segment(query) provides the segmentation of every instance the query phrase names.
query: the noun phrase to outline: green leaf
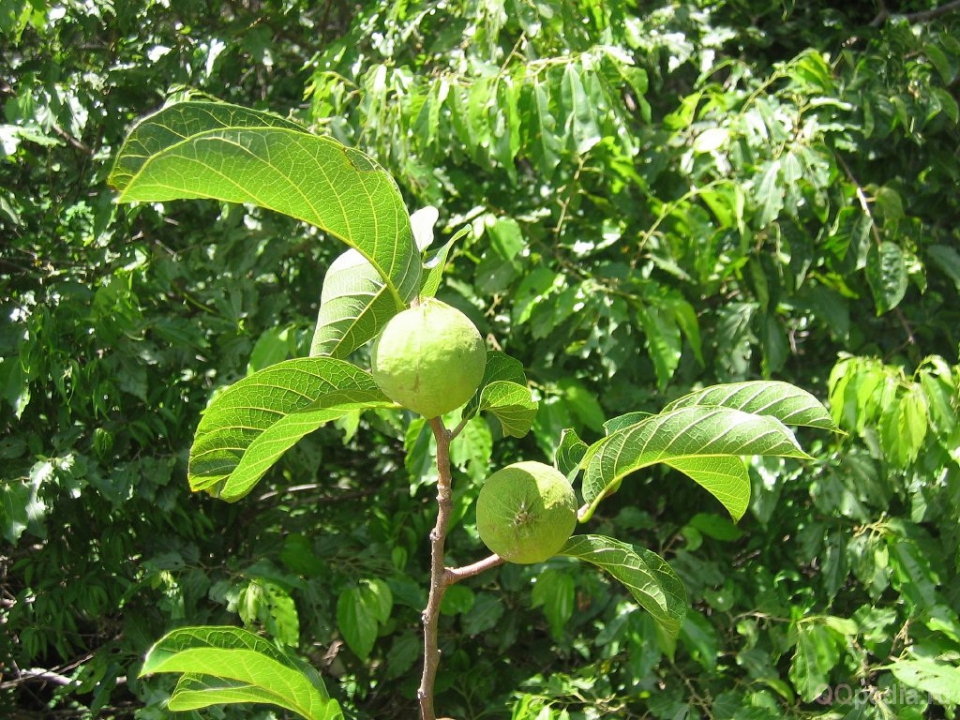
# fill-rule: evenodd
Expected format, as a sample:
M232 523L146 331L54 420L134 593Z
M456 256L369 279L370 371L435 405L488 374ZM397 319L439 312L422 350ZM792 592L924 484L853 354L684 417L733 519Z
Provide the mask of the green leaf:
M31 394L28 374L24 371L23 366L18 356L0 357L0 399L6 400L11 406L17 419L21 418L25 409L30 401Z
M587 449L587 445L579 437L573 429L566 428L562 431L560 443L555 452L555 463L560 472L569 477L573 473L577 471Z
M537 412L538 404L532 396L528 386L506 381L494 381L485 386L480 397L479 410L492 412L501 423L502 432L506 436L523 437L529 432Z
M532 607L542 607L549 623L551 635L556 639L563 638L565 625L572 617L575 604L575 581L567 572L555 569L547 569L538 575L532 593Z
M559 390L563 392L565 403L576 418L591 430L598 432L602 430L605 419L603 410L595 395L588 390L582 383L573 378L563 378L557 384Z
M442 600L440 609L442 614L447 615L455 615L468 612L472 607L476 599L475 594L467 585L461 584L457 584L447 588Z
M270 636L277 642L288 647L296 647L300 640L300 626L298 613L293 599L285 588L265 578L254 577L241 592L238 601L239 613L246 626L262 622Z
M399 311L380 274L368 260L355 250L351 249L340 255L329 267L323 282L319 313L310 351L311 356L327 356L344 359L353 351L377 335L391 318Z
M540 173L548 178L560 162L560 155L563 149L561 139L558 135L558 123L550 110L551 102L548 85L535 81L531 84L525 85L525 91L521 96L521 105L525 117L529 118L533 121L523 123L523 129L529 128L530 136L526 140L525 145L530 148L531 155Z
M698 513L689 521L688 525L695 528L702 534L717 540L729 542L737 540L743 536L743 532L726 518L720 515L709 513Z
M713 406L724 407L758 415L772 417L789 426L801 426L832 430L836 427L828 411L813 395L791 384L777 381L749 381L710 386L678 398L665 407L664 412L690 406Z
M877 315L881 315L895 308L905 296L908 282L908 275L906 263L902 250L894 243L885 240L879 247L872 245L867 255L866 276L874 297Z
M761 177L756 190L756 202L759 207L759 211L756 222L758 227L763 228L772 223L778 216L784 205L783 191L779 182L780 168L780 160L771 160L765 164L766 168Z
M488 351L486 364L483 378L474 397L468 402L463 411L464 417L476 413L484 388L492 382L503 381L525 386L527 381L522 363L502 352L496 351Z
M569 147L580 155L585 154L602 139L595 113L599 98L589 98L585 90L581 73L588 72L578 63L570 62L565 65L561 83L561 98L562 116L567 118L565 132Z
M890 563L894 571L894 578L903 598L910 601L917 609L924 611L931 610L938 602L937 587L940 583L940 579L934 571L926 554L912 539L892 535L887 538L890 549Z
M172 631L154 645L147 654L139 676L161 673L185 673L168 703L172 710L191 710L224 703L253 702L274 704L311 720L336 720L342 717L339 705L330 698L319 675L314 669L261 638L245 630L231 627L190 627Z
M829 673L839 660L839 651L835 635L829 628L817 621L803 621L793 626L796 633L796 648L789 670L789 675L801 698L806 702L810 702L817 698L828 685Z
M714 495L727 509L736 521L742 516L748 505L750 483L741 457L748 455L769 455L799 458L808 458L788 429L774 417L762 416L724 407L708 406L692 406L669 410L617 431L590 448L582 486L584 500L591 506L582 519L589 519L599 502L616 491L625 476L656 463L664 463L686 474Z
M960 704L960 667L931 659L924 658L916 660L902 660L887 666L896 678L909 687L913 687L931 695L939 704Z
M639 319L644 331L648 353L654 365L658 383L658 388L663 389L672 377L678 366L681 355L682 346L680 329L675 320L673 312L668 308L661 308L657 306L648 306L640 309L638 313Z
M366 587L364 585L348 588L339 595L336 609L337 625L348 647L362 660L366 660L372 650L378 634L378 617L381 607L378 597Z
M682 582L669 565L654 552L641 548L636 548L614 539L598 535L575 535L567 541L560 554L591 563L603 569L624 585L640 605L651 614L670 637L677 637L687 606L686 592Z
M28 508L32 501L36 500L35 493L31 493L31 488L21 482L13 481L3 483L0 487L0 527L7 542L15 545L28 526Z
M260 335L251 352L247 367L247 372L251 373L287 359L296 354L296 328L292 326L275 326L267 329Z
M723 147L728 141L730 134L729 129L716 127L707 129L699 134L694 140L692 146L693 151L700 154L711 153Z
M296 124L273 115L223 103L187 102L169 106L140 121L133 129L119 152L108 182L119 191L118 202L159 202L177 199L206 198L261 206L313 224L358 250L380 273L397 305L402 307L419 291L420 259L413 237L409 217L394 179L371 158L328 137L315 136Z
M420 297L434 297L440 286L448 255L457 241L469 234L471 226L465 226L452 236L442 247L428 255L424 262L425 273L422 278Z
M953 282L960 292L960 253L955 248L944 245L934 245L927 248L927 252L934 265L940 268Z
M381 392L369 374L344 361L331 358L301 358L278 363L247 377L231 386L215 397L203 416L196 433L190 455L188 478L193 491L204 490L230 502L245 496L281 455L302 437L326 423L357 409L394 406Z
M927 433L928 411L926 399L922 389L919 385L911 384L908 389L886 408L881 418L881 437L883 446L892 464L904 467L916 461Z
M683 620L680 632L680 641L687 649L695 660L708 672L714 672L717 666L718 646L718 640L715 628L700 612L687 612Z

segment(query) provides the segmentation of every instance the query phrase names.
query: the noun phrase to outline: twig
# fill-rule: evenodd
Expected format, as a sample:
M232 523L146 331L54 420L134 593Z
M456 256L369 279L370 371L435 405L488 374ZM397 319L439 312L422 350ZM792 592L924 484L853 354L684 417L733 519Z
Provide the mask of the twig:
M506 561L499 556L494 554L484 559L466 566L445 569L445 584L448 586L465 579L479 574L502 564Z
M960 9L960 0L954 0L941 6L929 10L910 13L892 13L881 3L877 16L868 24L872 27L878 27L889 18L895 15L902 17L909 23L917 23L926 22L937 18L941 16Z
M64 686L71 686L79 684L76 680L72 679L54 671L41 668L30 668L20 672L19 676L14 679L0 683L0 689L8 689L31 680L51 683Z

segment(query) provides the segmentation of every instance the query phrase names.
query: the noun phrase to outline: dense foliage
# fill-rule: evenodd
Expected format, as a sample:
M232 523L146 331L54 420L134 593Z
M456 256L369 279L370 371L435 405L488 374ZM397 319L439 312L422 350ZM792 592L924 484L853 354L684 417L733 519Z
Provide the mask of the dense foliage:
M807 438L819 462L755 461L750 513L735 527L710 497L665 471L620 491L618 512L601 518L613 533L663 554L683 578L693 605L676 643L667 641L620 587L561 559L533 569L509 565L457 587L444 608L439 706L454 717L948 717L960 700L960 529L960 424L957 77L960 66L960 16L917 1L897 7L722 0L664 3L471 0L342 3L69 2L52 7L13 0L0 3L0 86L6 115L0 129L0 438L3 548L0 563L0 701L13 716L164 717L165 680L136 678L143 652L165 631L182 624L238 623L298 649L325 673L352 717L410 717L432 510L430 447L422 423L388 412L311 434L243 505L225 505L188 493L185 458L202 411L214 390L258 368L308 351L323 272L341 249L288 219L247 206L194 202L116 207L104 181L128 124L172 97L198 92L291 115L377 158L399 180L411 207L438 206L446 236L469 224L439 297L469 313L493 345L522 360L541 405L531 437L494 443L497 427L473 420L459 449L453 561L469 562L480 553L472 507L482 478L520 456L550 458L562 427L595 439L605 419L634 408L655 410L698 385L754 378L787 379L826 399L846 436Z

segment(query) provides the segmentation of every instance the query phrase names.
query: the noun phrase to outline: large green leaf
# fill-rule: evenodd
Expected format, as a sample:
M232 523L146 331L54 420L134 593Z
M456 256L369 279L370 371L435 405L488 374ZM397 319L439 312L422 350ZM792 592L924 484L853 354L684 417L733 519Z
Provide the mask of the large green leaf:
M282 651L268 641L240 628L228 627L190 627L172 631L154 645L147 654L140 676L158 673L184 673L168 703L170 710L186 711L218 704L246 702L269 703L282 707L310 720L336 720L343 717L338 703L330 698L318 673L311 667Z
M356 250L351 249L339 256L330 266L324 278L317 323L310 351L311 356L327 356L343 358L375 336L396 313L398 308L390 294L382 277L373 265Z
M916 688L932 696L938 703L956 705L960 704L960 668L953 664L936 660L932 658L920 658L915 660L902 660L895 662L888 666L898 680L909 687Z
M283 453L309 432L356 409L393 406L391 402L382 394L368 373L344 361L332 358L300 358L278 363L253 374L229 387L214 399L201 420L191 449L188 475L192 490L205 490L228 501L235 501L246 495Z
M749 499L749 479L741 457L749 455L770 455L800 458L808 457L789 430L776 418L715 406L693 406L667 411L618 430L592 446L585 457L585 471L582 488L584 500L590 505L582 520L589 519L599 502L617 490L622 479L629 474L656 463L665 463L688 475L720 500L735 520L743 516Z
M589 562L607 571L627 588L640 605L650 613L670 636L674 637L678 635L687 606L686 592L682 582L670 566L657 554L642 548L635 548L627 544L605 536L584 534L571 536L559 554Z
M420 258L415 245L408 214L394 179L371 158L334 140L309 133L300 126L273 115L223 103L188 102L171 105L140 121L133 129L117 156L109 181L119 192L119 202L151 202L190 198L205 198L259 205L308 222L341 239L366 257L383 277L398 307L406 304L419 290Z
M739 410L757 415L774 417L786 425L814 427L824 429L836 429L835 425L828 411L813 395L789 383L773 381L752 381L711 386L684 396L667 405L664 411L693 406L716 406Z

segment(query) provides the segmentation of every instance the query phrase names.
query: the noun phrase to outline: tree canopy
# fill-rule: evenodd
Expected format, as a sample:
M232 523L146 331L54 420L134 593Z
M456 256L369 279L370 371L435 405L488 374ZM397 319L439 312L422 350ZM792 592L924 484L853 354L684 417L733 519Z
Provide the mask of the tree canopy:
M668 468L647 469L594 518L602 528L663 556L678 573L691 605L676 638L668 637L622 585L560 557L538 567L506 565L454 586L441 611L438 698L453 718L949 718L960 702L960 467L959 8L955 2L799 3L751 0L640 3L628 0L371 0L353 3L283 0L0 3L0 97L0 458L0 708L10 717L164 718L173 680L137 677L147 650L164 632L186 625L242 625L295 652L323 675L349 718L410 717L416 705L419 619L426 600L434 457L426 423L392 409L346 414L296 444L239 505L189 492L189 450L211 398L253 371L311 353L323 279L342 250L322 230L238 198L121 204L107 182L123 141L137 120L179 99L225 101L286 116L277 126L332 138L373 158L392 176L409 211L435 207L437 240L449 265L436 296L468 314L492 347L520 360L539 406L531 434L519 439L485 418L470 419L452 456L456 485L448 552L462 565L481 556L473 505L484 477L524 456L551 462L564 428L593 443L611 417L655 411L707 385L762 379L794 383L824 401L844 434L800 433L812 457L756 458L749 463L752 492L736 524L721 503ZM250 704L229 717L271 717L270 710ZM343 348L362 361L370 346Z

